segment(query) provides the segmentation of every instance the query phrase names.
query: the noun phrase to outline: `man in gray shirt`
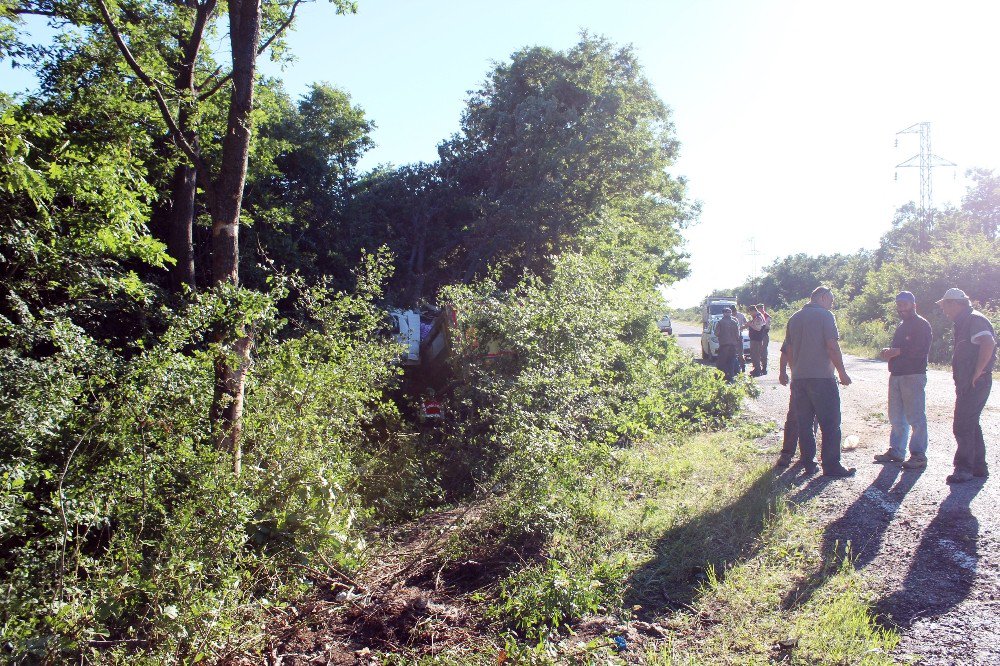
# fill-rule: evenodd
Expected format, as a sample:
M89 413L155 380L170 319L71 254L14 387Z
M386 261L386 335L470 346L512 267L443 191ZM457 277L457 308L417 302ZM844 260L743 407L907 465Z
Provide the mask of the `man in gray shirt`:
M811 427L814 417L818 420L822 436L822 463L824 476L839 478L854 476L855 468L844 468L841 463L841 422L840 399L837 381L846 386L852 382L844 367L836 322L831 310L835 298L828 287L820 286L812 292L811 301L789 319L786 329L785 348L791 368L791 380L792 402L795 407L802 463L810 474L816 471L815 455L817 443ZM788 375L783 372L779 376L779 381L783 386L789 383Z
M742 352L742 344L739 325L732 315L732 310L727 306L723 311L723 317L716 323L715 332L719 345L718 351L717 368L723 371L727 382L731 382L737 370L736 365L737 348Z

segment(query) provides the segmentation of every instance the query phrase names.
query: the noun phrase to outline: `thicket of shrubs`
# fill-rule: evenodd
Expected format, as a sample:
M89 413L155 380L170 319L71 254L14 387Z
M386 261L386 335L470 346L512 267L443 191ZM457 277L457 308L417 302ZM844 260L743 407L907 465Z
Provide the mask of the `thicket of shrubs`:
M26 662L190 663L257 649L265 610L307 593L315 576L360 567L370 530L471 498L501 497L491 521L498 542L548 538L572 510L573 481L607 465L613 451L652 435L718 426L736 411L744 386L729 386L660 336L653 323L660 305L654 286L685 274L678 230L693 214L681 181L667 174L678 147L667 112L630 51L587 36L567 52L525 48L497 69L475 96L443 163L357 176L354 168L370 126L344 93L316 86L295 108L274 82L267 83L248 181L246 219L253 223L243 286L207 283L206 228L194 224L195 291L166 278L174 259L164 241L176 155L146 94L117 75L117 57L98 31L81 31L39 65L45 88L25 102L0 97L0 251L0 660ZM419 386L404 375L387 325L389 305L414 305L421 296L455 309L450 383L442 396L446 417L437 427L413 419ZM227 330L253 346L242 417L242 462L239 474L211 419L220 363L228 359ZM104 86L71 87L80 68ZM345 138L332 147L310 139L318 135ZM487 344L503 352L488 358Z
M200 294L175 312L158 312L164 330L127 358L108 353L86 334L58 317L37 324L33 339L56 347L43 361L32 360L26 332L21 346L2 349L2 537L6 585L0 598L5 657L57 660L85 653L136 663L137 649L151 661L192 659L250 648L261 611L308 588L308 567L352 570L363 550L366 528L408 517L479 490L508 496L505 520L510 530L545 535L570 508L559 503L574 475L604 465L611 450L654 433L717 426L736 410L742 389L722 383L714 371L696 365L671 342L662 341L654 324L655 294L637 275L619 274L601 257L569 254L557 258L551 284L529 276L507 291L488 280L450 289L442 296L457 309L455 368L464 380L445 404L448 420L438 431L420 432L387 396L399 383L398 349L384 333L384 315L374 304L385 269L384 258L372 257L359 273L359 288L351 295L277 281L271 293ZM205 340L212 327L237 314L253 324L259 348L248 386L243 472L236 478L229 454L213 447L208 415L214 349ZM277 303L293 294L306 316L293 320L279 318ZM488 360L478 342L495 340L506 353Z

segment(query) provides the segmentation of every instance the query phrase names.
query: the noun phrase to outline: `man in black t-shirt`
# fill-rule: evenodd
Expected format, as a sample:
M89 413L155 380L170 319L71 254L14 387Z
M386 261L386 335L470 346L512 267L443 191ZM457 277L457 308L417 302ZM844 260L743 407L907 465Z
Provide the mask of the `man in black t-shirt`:
M895 331L891 346L883 349L881 355L888 363L889 373L888 416L892 427L889 448L885 453L876 455L873 460L882 463L902 463L907 469L924 469L927 464L926 454L928 443L925 404L925 391L927 380L927 364L932 335L930 324L916 312L915 297L911 292L903 291L896 296L896 308L901 320ZM908 439L910 459L905 461Z
M954 323L954 347L952 363L953 377L956 389L956 399L953 428L957 449L954 459L954 472L946 478L948 483L959 483L968 481L976 477L985 478L989 475L986 462L984 438L980 422L980 417L991 392L992 374L996 359L996 337L992 323L981 313L972 308L970 300L962 289L950 288L938 302L944 314Z

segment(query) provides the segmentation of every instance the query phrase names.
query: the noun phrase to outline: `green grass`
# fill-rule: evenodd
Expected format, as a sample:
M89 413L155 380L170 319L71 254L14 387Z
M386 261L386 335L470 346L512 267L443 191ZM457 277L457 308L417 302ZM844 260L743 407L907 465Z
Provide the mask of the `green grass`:
M541 556L528 562L479 595L496 631L479 645L425 659L420 663L496 663L502 645L507 664L608 664L640 662L664 666L671 664L888 664L899 637L876 624L871 609L873 600L862 577L845 561L821 552L823 530L809 506L794 506L784 498L785 491L752 436L759 436L765 425L755 429L693 436L679 441L660 441L614 451L606 468L579 476L558 502L567 512L549 538ZM623 622L634 620L633 607L639 605L642 617L669 629L669 638L620 656L611 645L611 636L580 640L571 634L581 615L609 616Z

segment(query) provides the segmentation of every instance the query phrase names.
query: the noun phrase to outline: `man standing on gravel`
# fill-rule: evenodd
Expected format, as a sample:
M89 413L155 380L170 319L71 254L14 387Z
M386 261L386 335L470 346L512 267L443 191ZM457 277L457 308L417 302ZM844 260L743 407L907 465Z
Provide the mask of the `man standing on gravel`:
M771 316L766 311L765 304L761 303L756 305L764 320L764 325L762 329L763 334L761 352L761 375L767 375L768 359L769 336L771 320Z
M753 369L751 376L756 377L762 374L761 348L764 334L763 329L766 321L755 305L751 305L746 308L748 316L748 333L750 344L750 353Z
M836 321L831 311L834 300L832 292L827 286L819 286L812 292L811 301L789 319L786 328L786 352L791 369L791 400L795 408L800 450L807 473L815 472L816 439L811 427L813 419L817 417L822 435L822 463L824 476L839 478L854 476L856 469L843 467L841 463L841 421L840 398L835 369L841 385L847 386L852 382L845 370ZM779 383L788 384L788 375L779 375Z
M746 366L743 352L742 337L743 330L747 329L749 320L737 307L733 311L733 316L738 325L738 338L737 351L735 361L737 368L736 372L741 373L746 373Z
M896 308L901 320L895 331L891 346L882 350L881 357L888 362L889 376L888 413L891 428L889 449L885 453L876 455L873 460L880 463L901 463L907 469L924 469L927 465L926 454L928 443L925 403L926 372L932 335L930 324L916 312L914 294L904 290L896 296ZM905 460L908 438L910 458Z
M985 446L980 417L991 392L992 374L996 359L996 337L992 324L981 312L974 310L966 293L959 288L950 288L937 303L945 314L954 324L954 335L952 367L956 391L956 399L953 428L957 449L954 459L954 472L946 478L948 483L962 483L977 477L984 478L989 476L986 460Z
M723 317L716 323L715 332L719 344L718 351L717 368L723 371L727 382L731 382L737 370L736 359L736 354L742 354L742 343L739 325L732 315L732 310L727 306L723 311Z

